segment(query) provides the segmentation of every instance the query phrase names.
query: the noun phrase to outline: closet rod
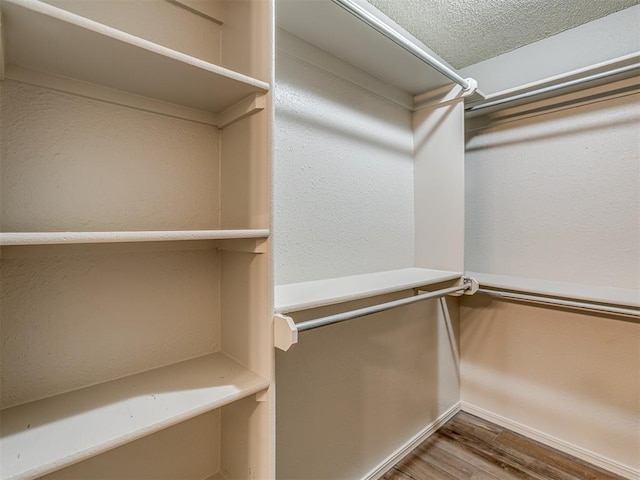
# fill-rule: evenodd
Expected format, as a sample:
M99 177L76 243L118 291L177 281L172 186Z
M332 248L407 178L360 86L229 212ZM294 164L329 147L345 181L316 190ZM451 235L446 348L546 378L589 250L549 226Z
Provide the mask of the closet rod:
M629 316L640 318L640 309L614 307L609 305L583 302L567 300L551 297L515 293L497 290L493 290L480 288L476 293L481 293L508 299L528 302L545 304L606 313L610 313L618 315Z
M492 107L516 101L533 97L541 94L548 93L574 86L602 79L616 75L627 73L640 68L640 63L634 64L614 69L585 77L542 88L492 101L487 102L469 107L465 111L475 111Z
M296 324L297 331L300 332L322 327L388 310L390 309L428 299L438 298L449 294L466 291L472 288L471 283L465 279L464 285L459 285L431 292L424 293L394 301L336 314L305 321Z
M331 0L335 3L360 20L398 45L463 88L466 92L473 88L472 83L468 80L463 78L456 72L395 30L383 21L352 0Z

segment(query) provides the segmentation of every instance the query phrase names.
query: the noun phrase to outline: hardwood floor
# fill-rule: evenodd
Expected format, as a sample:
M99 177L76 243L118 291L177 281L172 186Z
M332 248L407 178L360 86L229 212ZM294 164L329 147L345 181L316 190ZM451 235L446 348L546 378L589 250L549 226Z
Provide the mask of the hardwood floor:
M625 480L617 476L508 430L461 411L404 459L397 464L384 476L383 480L560 480Z

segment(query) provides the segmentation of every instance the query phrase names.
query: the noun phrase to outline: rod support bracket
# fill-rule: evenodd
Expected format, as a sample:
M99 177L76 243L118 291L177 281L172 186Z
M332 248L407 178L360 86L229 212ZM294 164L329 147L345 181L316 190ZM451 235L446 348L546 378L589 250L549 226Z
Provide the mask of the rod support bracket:
M464 283L469 285L468 289L464 291L464 295L474 295L479 289L479 282L475 279L471 277L464 277Z
M291 346L298 343L298 330L295 323L291 317L277 313L274 317L274 343L275 347L281 349L279 350L288 351L291 347Z

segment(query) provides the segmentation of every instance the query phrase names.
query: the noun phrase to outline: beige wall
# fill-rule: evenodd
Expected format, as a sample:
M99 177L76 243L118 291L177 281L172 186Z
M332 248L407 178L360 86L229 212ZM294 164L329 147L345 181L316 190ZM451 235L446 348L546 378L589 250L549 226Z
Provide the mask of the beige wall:
M277 432L277 479L282 480L351 480L364 477L383 462L400 447L459 401L457 300L448 301L450 317L446 317L439 300L425 301L332 326L302 333L298 344L286 352L277 351ZM411 292L402 292L329 308L310 310L296 316L296 321L405 297Z
M567 443L637 470L640 466L640 324L607 317L493 300L487 296L465 297L461 304L461 397L463 401Z
M573 283L578 288L583 285L637 289L640 284L640 194L640 145L637 138L640 125L640 99L638 93L593 102L507 123L467 134L466 171L466 270L478 272ZM484 295L463 299L461 310L461 400L466 404L556 446L595 463L637 479L640 469L640 324L625 319L493 300Z

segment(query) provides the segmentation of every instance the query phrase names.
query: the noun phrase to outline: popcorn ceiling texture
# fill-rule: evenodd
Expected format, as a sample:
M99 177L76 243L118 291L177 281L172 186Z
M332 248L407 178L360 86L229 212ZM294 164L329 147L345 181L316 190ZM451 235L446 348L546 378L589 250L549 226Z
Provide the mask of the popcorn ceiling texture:
M411 33L455 68L461 68L501 54L640 3L640 0L585 1L581 0L505 0L501 1L437 0L369 0L369 2Z

